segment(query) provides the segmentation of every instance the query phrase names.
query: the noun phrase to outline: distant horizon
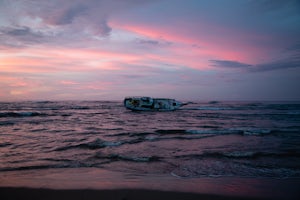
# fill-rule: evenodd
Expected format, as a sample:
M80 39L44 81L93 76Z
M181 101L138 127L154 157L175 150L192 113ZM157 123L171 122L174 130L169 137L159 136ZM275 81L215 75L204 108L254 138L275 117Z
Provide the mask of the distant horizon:
M298 100L266 100L260 99L262 100L254 99L250 100L242 99L222 99L224 100L218 99L219 100L214 99L208 100L210 99L183 99L179 98L163 97L151 97L154 98L168 98L177 100L183 102L195 102L210 103L215 104L213 103L230 102L278 102L282 103L287 102L299 102L300 104L300 99ZM7 103L30 102L38 102L36 103L43 102L91 102L107 102L105 101L114 102L123 102L123 101L125 97L124 98L116 99L38 99L10 100L0 100L0 103Z
M300 4L298 0L279 1L267 0L263 1L217 0L160 0L142 0L138 1L126 0L119 1L101 0L50 0L37 1L23 0L21 1L0 1L0 101L21 101L42 99L57 100L96 100L119 99L133 95L195 100L258 101L300 101L300 11Z

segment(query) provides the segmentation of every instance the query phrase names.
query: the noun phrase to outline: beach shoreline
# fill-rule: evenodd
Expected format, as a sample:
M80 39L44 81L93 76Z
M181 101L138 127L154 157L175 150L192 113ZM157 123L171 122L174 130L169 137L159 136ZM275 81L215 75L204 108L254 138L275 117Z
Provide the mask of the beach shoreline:
M56 189L34 188L27 188L5 187L0 187L1 198L5 200L7 199L12 200L30 199L33 200L61 200L65 199L80 200L97 200L101 199L110 200L141 200L139 199L148 200L164 200L168 199L177 200L217 200L225 200L229 199L236 200L240 200L271 199L269 198L261 198L245 197L229 196L225 196L210 194L190 193L186 192L168 191L153 190L139 189L124 189L104 190L82 189Z
M7 197L3 199L70 199L74 200L79 199L124 199L122 200L138 199L224 199L298 199L300 195L297 187L300 183L300 178L279 179L273 178L263 178L213 177L181 178L175 177L169 174L141 174L127 173L94 168L78 168L76 169L55 169L29 170L6 172L0 172L0 190L1 196Z

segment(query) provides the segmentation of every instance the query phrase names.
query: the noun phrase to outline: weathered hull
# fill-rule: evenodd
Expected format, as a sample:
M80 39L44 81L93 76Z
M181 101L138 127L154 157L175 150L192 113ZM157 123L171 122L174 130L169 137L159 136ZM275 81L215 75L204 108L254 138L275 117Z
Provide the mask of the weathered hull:
M124 99L124 106L128 109L135 111L173 111L179 108L183 105L182 103L173 99L160 98L140 97L128 97Z

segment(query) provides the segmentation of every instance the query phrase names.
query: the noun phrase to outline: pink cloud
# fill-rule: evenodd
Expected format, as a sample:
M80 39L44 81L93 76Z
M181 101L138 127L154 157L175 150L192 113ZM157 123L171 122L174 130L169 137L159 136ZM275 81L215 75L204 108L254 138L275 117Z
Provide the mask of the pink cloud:
M78 85L79 83L73 81L63 80L59 82L63 85Z
M116 70L121 69L116 65L112 63L131 63L136 61L140 59L139 56L131 53L122 52L118 52L103 50L80 49L60 48L54 49L49 49L49 47L45 47L41 49L29 49L21 50L17 53L10 54L9 53L2 55L1 60L0 67L0 71L4 72L25 73L40 73L51 72L53 73L63 71L92 71L97 69L102 70Z
M192 57L204 58L207 60L215 58L226 60L239 60L245 62L255 63L261 61L258 59L268 56L269 52L269 49L259 47L255 44L251 44L251 41L258 40L265 41L269 38L248 33L242 33L232 29L232 30L219 26L208 24L203 24L203 30L188 30L188 27L192 27L192 25L188 26L188 22L183 26L182 30L172 26L149 25L145 25L138 23L131 22L121 23L121 21L113 21L109 24L113 27L137 34L143 37L146 37L155 40L162 40L167 41L173 44L169 49L173 53L181 55L185 58L185 62L189 60ZM215 33L210 35L206 29L209 29ZM196 68L201 69L201 68L198 64ZM174 44L181 44L177 46ZM197 64L193 64L192 67L196 65ZM195 58L191 60L196 60ZM180 24L178 24L179 28Z

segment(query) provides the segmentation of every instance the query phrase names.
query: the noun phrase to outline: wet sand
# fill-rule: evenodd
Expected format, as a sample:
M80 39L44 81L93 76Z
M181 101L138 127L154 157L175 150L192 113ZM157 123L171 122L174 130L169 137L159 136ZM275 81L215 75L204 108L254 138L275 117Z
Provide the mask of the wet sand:
M94 168L81 168L79 169L53 169L31 170L0 172L0 198L4 200L9 199L9 200L20 199L58 200L62 199L83 200L103 199L108 200L112 199L117 200L146 200L169 199L173 200L198 199L203 200L210 199L214 200L237 199L278 199L298 200L300 196L300 192L298 188L300 184L300 179L296 178L285 179L267 178L257 178L219 177L211 178L207 177L189 178L181 178L175 177L169 174L146 174L124 173Z
M260 199L258 198L241 197L225 196L214 195L191 193L180 192L162 191L154 190L132 189L101 190L90 190L86 189L70 190L37 189L29 188L8 188L2 187L0 189L1 199L18 200L28 199L33 200L64 200L68 199L77 200L102 200L100 199L109 200L169 200L167 199L176 200L228 200L226 199L237 200L242 199L246 200L255 199Z

